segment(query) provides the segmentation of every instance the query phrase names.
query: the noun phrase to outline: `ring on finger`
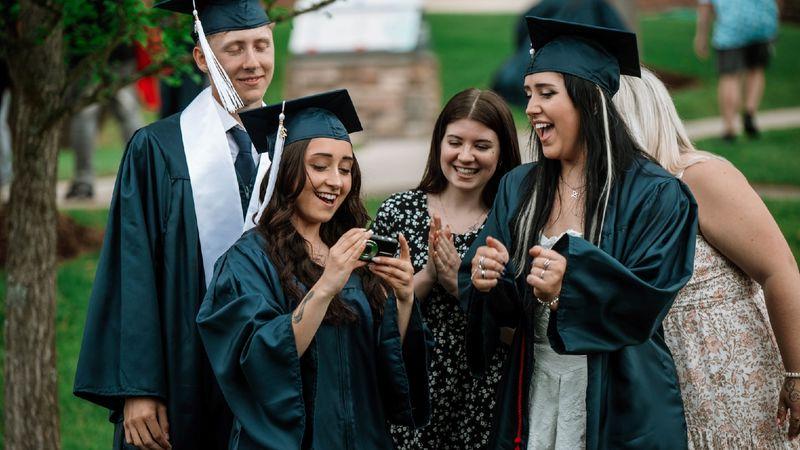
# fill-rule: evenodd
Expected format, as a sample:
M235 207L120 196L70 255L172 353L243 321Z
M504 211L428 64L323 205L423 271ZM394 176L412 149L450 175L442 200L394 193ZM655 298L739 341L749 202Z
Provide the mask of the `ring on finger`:
M486 279L486 273L484 269L480 269L481 277L482 279Z
M540 275L540 279L541 277L543 280L546 270L547 269L543 269Z
M481 270L483 270L485 269L484 264L485 256L481 256L479 259L478 265Z
M544 271L545 269L546 271L549 267L552 261L548 258L547 257L543 264Z

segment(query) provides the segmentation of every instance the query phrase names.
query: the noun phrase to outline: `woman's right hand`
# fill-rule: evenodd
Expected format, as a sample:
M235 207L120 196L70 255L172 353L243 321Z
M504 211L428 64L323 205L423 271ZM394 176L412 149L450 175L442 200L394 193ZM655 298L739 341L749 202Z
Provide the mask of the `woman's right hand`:
M487 237L485 245L478 248L472 260L471 278L474 287L481 292L488 292L497 285L499 279L505 271L505 267L509 260L509 253L505 246L498 240L491 237Z
M318 287L322 287L325 291L326 296L332 297L342 290L353 271L366 265L366 262L359 260L359 258L364 251L366 246L366 242L373 233L371 230L367 230L360 228L353 228L342 235L335 245L330 248L324 271L318 283Z
M436 269L435 259L434 255L436 251L437 241L437 235L441 230L441 220L438 214L433 213L431 216L428 237L428 256L427 261L422 270L423 270L430 280L434 282L438 279L438 273Z

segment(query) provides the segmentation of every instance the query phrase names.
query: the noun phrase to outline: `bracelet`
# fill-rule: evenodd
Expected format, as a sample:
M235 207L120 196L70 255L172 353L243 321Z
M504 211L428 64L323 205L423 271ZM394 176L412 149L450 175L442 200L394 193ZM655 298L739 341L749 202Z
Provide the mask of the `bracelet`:
M547 301L541 299L537 297L535 297L538 302L542 305L549 307L559 302L559 297L560 296L556 295L551 300ZM798 378L800 378L800 374L798 374Z
M785 378L800 378L800 372L785 372L784 375Z

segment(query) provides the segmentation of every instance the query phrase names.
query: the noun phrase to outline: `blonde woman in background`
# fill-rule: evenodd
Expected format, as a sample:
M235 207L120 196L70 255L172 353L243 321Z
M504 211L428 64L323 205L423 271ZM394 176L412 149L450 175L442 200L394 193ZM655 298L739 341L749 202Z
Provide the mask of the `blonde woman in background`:
M681 292L663 323L667 342L674 356L684 401L690 448L753 448L766 449L794 447L787 439L794 440L800 431L800 274L787 242L764 204L739 170L723 158L695 149L680 120L667 90L657 77L643 68L641 79L624 76L614 101L638 144L689 186L698 203L699 221L693 277Z

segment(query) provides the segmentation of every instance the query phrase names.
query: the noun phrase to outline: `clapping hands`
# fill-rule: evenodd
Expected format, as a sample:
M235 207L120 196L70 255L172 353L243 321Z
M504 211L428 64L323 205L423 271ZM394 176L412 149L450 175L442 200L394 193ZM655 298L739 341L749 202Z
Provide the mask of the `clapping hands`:
M433 214L431 220L428 238L428 261L423 269L431 280L437 282L452 296L458 296L457 275L459 267L461 263L461 258L455 246L451 226L443 226L441 218L438 214Z

